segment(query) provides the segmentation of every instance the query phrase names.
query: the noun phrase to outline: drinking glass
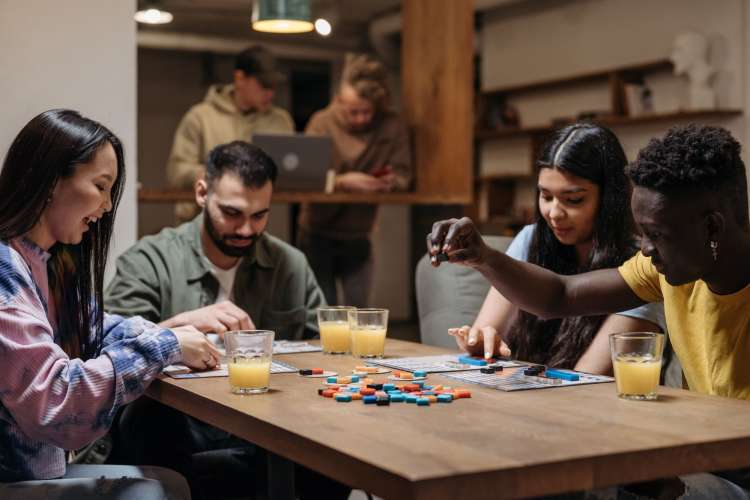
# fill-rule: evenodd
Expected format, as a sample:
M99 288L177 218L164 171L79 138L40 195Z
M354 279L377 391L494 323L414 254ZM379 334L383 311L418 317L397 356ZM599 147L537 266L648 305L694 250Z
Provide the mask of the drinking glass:
M322 348L324 353L333 354L348 354L351 350L351 341L350 322L352 319L350 312L356 310L354 307L344 306L331 306L318 308L317 313Z
M623 399L636 400L657 400L657 388L659 382L664 344L664 334L649 332L631 332L610 335L610 341L611 353L618 396Z
M266 330L243 330L226 332L224 336L224 341L226 349L229 380L232 392L238 394L254 394L267 392L269 388L270 373L273 350L274 332Z
M386 336L388 321L388 310L377 308L359 308L352 312L353 319L351 326L351 332L352 354L361 358L382 358L384 354L384 345Z

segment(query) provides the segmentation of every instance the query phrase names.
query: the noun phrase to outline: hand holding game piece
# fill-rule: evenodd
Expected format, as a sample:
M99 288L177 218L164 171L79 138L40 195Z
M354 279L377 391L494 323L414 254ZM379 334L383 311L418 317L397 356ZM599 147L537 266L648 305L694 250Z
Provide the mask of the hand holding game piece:
M431 264L436 267L440 265L437 255L443 253L448 256L449 262L462 264L474 267L484 262L490 250L482 238L478 230L471 219L464 217L460 219L450 219L433 223L432 232L427 235L427 244L428 252L431 257Z
M459 348L474 356L483 356L487 359L495 357L510 357L511 352L507 345L502 339L495 328L491 326L486 326L478 328L465 325L460 328L452 328L448 330L449 335L454 337ZM482 341L480 343L480 333Z

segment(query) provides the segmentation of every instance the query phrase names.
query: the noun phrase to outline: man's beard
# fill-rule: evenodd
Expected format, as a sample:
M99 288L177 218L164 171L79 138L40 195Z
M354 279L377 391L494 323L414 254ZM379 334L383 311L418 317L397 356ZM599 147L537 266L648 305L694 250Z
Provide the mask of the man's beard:
M214 244L221 252L227 256L234 257L243 257L250 254L253 250L255 244L262 234L256 234L248 238L241 237L237 235L222 236L216 229L210 215L207 210L204 210L204 228ZM250 245L239 247L229 244L227 240L253 241Z

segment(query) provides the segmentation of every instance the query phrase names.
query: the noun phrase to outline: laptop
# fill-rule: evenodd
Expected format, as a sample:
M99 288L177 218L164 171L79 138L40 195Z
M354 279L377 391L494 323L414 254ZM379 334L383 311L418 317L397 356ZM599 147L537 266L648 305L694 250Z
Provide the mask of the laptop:
M285 134L255 133L252 137L252 143L260 148L274 160L278 169L277 179L275 185L275 189L281 191L326 191L328 172L331 167L332 149L332 142L330 137L322 136L312 136L301 134Z

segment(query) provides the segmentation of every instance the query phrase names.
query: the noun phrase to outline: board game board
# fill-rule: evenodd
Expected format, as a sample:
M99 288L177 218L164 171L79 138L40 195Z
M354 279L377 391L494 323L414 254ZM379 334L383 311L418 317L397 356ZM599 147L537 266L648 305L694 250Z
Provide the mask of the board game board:
M569 370L557 370L578 375L579 380L573 381L524 375L522 366L517 368L507 368L494 374L485 374L478 371L464 371L444 374L443 376L463 382L480 385L484 387L505 391L513 391L550 388L590 384L614 382L613 377L595 375Z
M478 370L482 367L459 362L459 356L454 354L399 358L373 359L366 360L370 364L389 367L393 369L411 372L418 371L423 371L427 373L439 373L472 370ZM515 367L522 366L523 363L512 361L498 361L492 366Z
M304 341L297 341L279 340L273 342L273 354L278 355L311 352L322 352L322 347L312 345ZM209 333L205 335L218 349L222 356L226 356L224 343L216 333Z
M214 370L194 372L189 368L182 364L171 365L165 368L163 372L173 378L181 379L194 378L228 377L228 372L227 365L222 362L221 368ZM272 360L270 374L285 373L297 373L299 369L291 365L277 360Z

